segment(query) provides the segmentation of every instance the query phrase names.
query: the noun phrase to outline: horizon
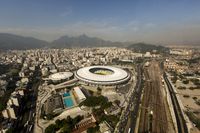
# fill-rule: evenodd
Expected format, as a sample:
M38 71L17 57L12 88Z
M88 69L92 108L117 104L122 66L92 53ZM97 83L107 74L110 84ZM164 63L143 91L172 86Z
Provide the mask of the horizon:
M172 47L181 48L187 48L187 47L189 48L200 47L200 45L198 44L192 44L189 46L183 43L184 44L172 44L156 43L150 43L142 41L135 42L133 41L116 41L108 40L98 37L94 36L90 36L86 34L74 35L75 36L71 35L66 35L60 36L54 40L49 41L47 40L41 39L36 37L23 35L16 34L10 33L1 33L0 31L0 34L4 34L17 36L22 37L29 38L33 38L39 40L44 41L50 44L54 42L53 41L59 40L60 38L65 37L74 38L72 37L77 38L81 36L85 36L89 38L95 38L100 39L104 41L110 41L112 43L122 43L124 45L131 46L129 45L138 44L144 44L151 45L160 46L164 46L174 48Z
M199 44L200 42L199 36L200 32L200 1L192 0L164 0L160 1L156 0L151 1L143 0L138 1L138 0L122 2L118 1L94 1L90 0L77 2L69 0L67 1L63 0L55 1L51 0L37 1L28 1L23 0L19 1L3 1L0 6L0 33L9 33L28 37L32 37L50 42L62 36L78 36L85 34L90 37L97 37L106 40L124 42L140 42L160 44Z

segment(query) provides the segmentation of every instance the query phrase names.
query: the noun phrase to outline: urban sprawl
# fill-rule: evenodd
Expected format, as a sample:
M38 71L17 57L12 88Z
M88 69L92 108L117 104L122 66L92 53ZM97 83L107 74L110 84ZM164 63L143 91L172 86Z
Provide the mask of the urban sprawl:
M148 51L144 53L136 52L131 49L112 47L103 47L99 48L82 48L60 49L10 50L0 52L0 132L39 133L128 133L137 132L142 133L146 132L175 133L196 133L200 132L200 50L191 48L170 48L169 53L162 53L156 50Z

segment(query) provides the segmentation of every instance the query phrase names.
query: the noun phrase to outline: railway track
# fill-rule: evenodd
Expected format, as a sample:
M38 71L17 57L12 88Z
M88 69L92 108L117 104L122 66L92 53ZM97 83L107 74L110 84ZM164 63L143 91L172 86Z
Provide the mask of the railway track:
M144 72L145 78L145 86L143 96L141 112L140 120L139 125L139 133L151 132L162 133L166 133L168 129L168 124L167 117L165 109L164 100L161 92L161 88L160 79L158 79L160 75L157 72L157 66L153 65L149 67L151 68L145 68ZM150 118L151 116L149 115L152 115L152 119Z
M183 115L179 104L177 99L176 94L173 89L171 84L167 78L166 72L165 74L164 72L163 76L169 90L171 99L172 101L173 106L174 110L177 123L178 131L178 133L188 133L188 131L187 127L186 122Z

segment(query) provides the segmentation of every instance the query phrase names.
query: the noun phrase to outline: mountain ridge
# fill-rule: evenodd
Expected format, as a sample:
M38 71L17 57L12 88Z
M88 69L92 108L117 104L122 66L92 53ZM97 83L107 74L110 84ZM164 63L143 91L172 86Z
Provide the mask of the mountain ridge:
M70 37L66 35L67 36L61 36L60 38L53 41L52 41L51 45L56 48L64 48L68 47L66 48L75 47L102 47L109 46L107 47L112 46L119 46L124 44L120 42L116 42L108 41L95 37L90 37L84 34L79 36L73 37L75 36L71 37Z
M48 42L43 40L37 39L33 37L27 37L19 35L7 33L0 33L0 50L22 50L29 49L48 48L74 48L93 47L122 47L132 49L135 47L136 49L140 50L139 45L138 47L139 44L143 46L142 47L150 47L148 46L153 44L151 44L143 43L123 42L115 42L106 40L96 37L91 37L84 34L77 36L67 36L67 35L59 37L58 39L51 41L53 42ZM159 47L153 47L158 45L156 45L152 46L152 47L157 49ZM164 45L159 45L162 46Z
M31 37L26 37L18 35L7 33L0 33L0 49L6 50L10 49L8 50L12 50L17 49L18 50L31 49L40 48L44 47L49 43L43 40L38 39Z

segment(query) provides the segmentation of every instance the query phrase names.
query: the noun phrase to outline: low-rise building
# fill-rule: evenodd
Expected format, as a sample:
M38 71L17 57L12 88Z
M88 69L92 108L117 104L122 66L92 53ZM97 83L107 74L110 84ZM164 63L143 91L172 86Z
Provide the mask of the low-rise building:
M103 121L103 122L99 124L100 129L99 127L99 129L101 133L112 133L113 129L106 121Z
M6 106L8 107L4 110L2 112L3 117L6 118L17 119L16 114L17 111L16 110L14 107Z
M61 96L57 94L54 94L46 100L43 106L44 112L45 115L49 114L53 114L58 112L62 110L63 108L64 110L63 100L62 102L62 97Z
M91 116L82 120L78 123L76 124L74 130L73 128L73 133L81 133L85 131L89 128L91 127L95 127L96 125L96 120L92 114Z
M107 115L118 115L116 114L120 113L121 109L116 105L112 105L111 107L104 109L104 113Z
M10 106L14 105L15 106L19 106L19 102L17 97L10 97L10 98L7 103L7 106Z
M78 103L80 103L86 99L85 95L83 93L79 87L75 87L73 90L73 93Z

